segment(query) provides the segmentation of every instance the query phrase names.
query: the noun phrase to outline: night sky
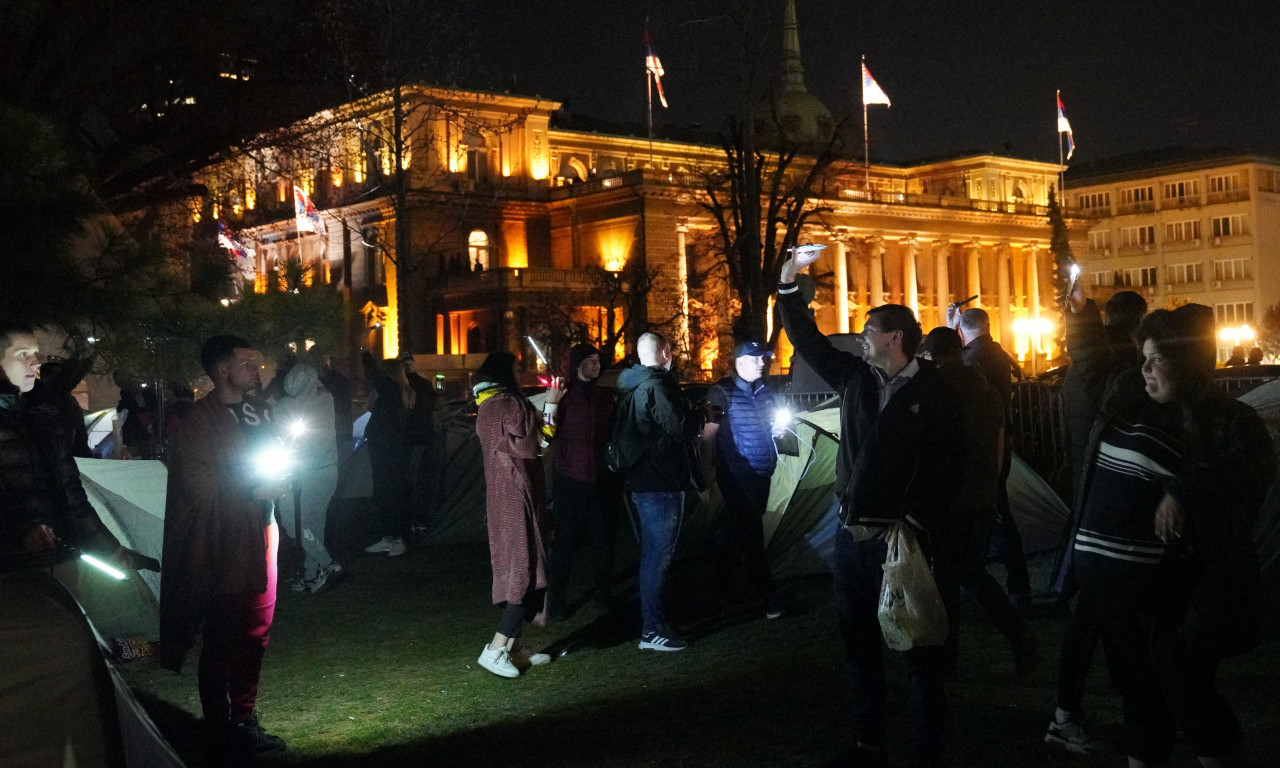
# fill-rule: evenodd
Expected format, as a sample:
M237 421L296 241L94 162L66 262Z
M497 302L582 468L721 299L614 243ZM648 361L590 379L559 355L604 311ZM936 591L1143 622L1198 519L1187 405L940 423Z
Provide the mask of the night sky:
M1077 144L1074 165L1125 153L1175 146L1200 148L1225 147L1280 154L1280 26L1262 3L1129 1L1024 2L852 2L848 0L797 0L802 53L808 89L823 100L837 120L849 114L856 135L861 135L859 55L865 52L870 70L894 103L891 108L871 106L872 158L897 163L981 150L1056 161L1054 91L1060 89ZM556 0L539 4L496 2L488 7L495 17L483 44L491 71L503 88L568 101L574 114L643 125L646 99L641 34L646 12L666 75L664 82L671 109L655 107L655 121L677 127L694 122L716 131L738 104L741 46L728 13L741 3L728 0L656 0L630 3L596 0ZM781 36L779 10L761 67L773 79Z

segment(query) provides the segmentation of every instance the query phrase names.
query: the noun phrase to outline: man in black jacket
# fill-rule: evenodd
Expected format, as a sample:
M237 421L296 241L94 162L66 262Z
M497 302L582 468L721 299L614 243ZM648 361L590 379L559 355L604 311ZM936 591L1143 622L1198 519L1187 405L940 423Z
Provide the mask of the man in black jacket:
M998 394L1004 409L1004 435L1002 459L992 534L992 547L1006 567L1006 585L1012 602L1019 608L1027 607L1030 600L1030 580L1020 534L1011 513L1006 484L1011 468L1013 450L1012 379L1021 375L1012 358L990 334L990 317L984 309L972 308L959 313L955 304L948 308L949 325L957 327L965 343L962 354L964 364L978 369Z
M102 522L86 497L63 423L55 406L31 399L40 366L38 343L31 327L0 320L0 554L15 556L53 551L62 543L106 556L127 567L158 569L158 562L121 546Z
M666 571L675 550L686 492L691 489L689 463L685 448L690 411L679 391L676 376L671 370L673 358L670 342L657 332L647 332L636 341L636 353L640 362L621 373L617 384L621 403L616 418L628 420L630 431L639 435L645 446L643 454L626 474L626 491L639 520L641 551L638 579L642 617L642 636L638 647L643 650L680 651L688 646L668 622L663 609L663 593Z
M817 259L817 251L798 249L781 267L778 303L792 344L805 362L841 396L841 429L837 463L836 493L839 499L841 529L836 535L833 576L835 602L846 654L846 670L854 702L851 765L883 765L886 742L886 680L877 612L887 546L882 534L888 525L901 521L921 532L920 539L927 547L928 533L942 526L962 481L954 448L961 435L958 405L933 365L913 358L921 337L920 327L909 307L889 304L869 309L862 333L865 351L862 358L837 350L816 326L795 286L797 272ZM940 764L944 726L944 655L941 647L917 647L902 654L907 673L912 759L921 767Z

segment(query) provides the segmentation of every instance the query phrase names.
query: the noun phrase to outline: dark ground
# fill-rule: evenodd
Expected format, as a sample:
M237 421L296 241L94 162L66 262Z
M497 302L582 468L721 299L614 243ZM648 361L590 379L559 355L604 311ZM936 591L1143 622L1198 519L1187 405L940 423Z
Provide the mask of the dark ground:
M669 611L692 645L685 652L661 654L636 650L638 611L633 589L634 541L625 526L619 536L618 605L611 616L583 604L568 621L525 633L531 646L548 648L557 658L515 680L500 679L476 667L475 659L497 620L489 601L488 553L484 545L412 549L404 558L366 555L359 548L371 535L350 518L334 520L334 553L347 567L349 578L325 596L300 595L282 587L259 703L263 724L289 742L291 750L271 762L284 766L378 768L386 766L819 766L842 744L848 704L827 577L811 575L782 582L791 610L786 617L768 622L742 595L741 584L728 589L715 580L688 535L670 577ZM1051 751L1040 741L1053 708L1056 654L1065 618L1049 604L1039 604L1030 613L1044 661L1027 679L1015 679L1009 648L982 616L967 612L962 647L962 672L948 690L950 766L1123 766L1126 760L1118 752L1084 758ZM1219 679L1245 726L1250 766L1280 765L1280 643L1274 642L1224 664ZM193 765L205 764L199 750L193 657L183 676L173 676L146 659L125 668L126 677ZM1098 735L1118 739L1120 713L1099 657L1087 706ZM890 655L892 739L899 748L905 738L900 664ZM1197 765L1186 746L1179 745L1173 766ZM1036 586L1046 581L1048 564L1043 557L1033 567Z

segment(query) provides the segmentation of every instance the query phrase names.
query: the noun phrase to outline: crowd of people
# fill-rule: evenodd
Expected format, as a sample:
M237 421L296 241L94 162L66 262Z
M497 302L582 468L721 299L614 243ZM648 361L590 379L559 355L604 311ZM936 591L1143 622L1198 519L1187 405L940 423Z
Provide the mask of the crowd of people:
M1058 698L1044 741L1075 753L1098 750L1085 721L1085 682L1099 644L1124 703L1125 749L1131 768L1167 764L1181 732L1203 766L1235 766L1243 730L1214 683L1217 662L1249 646L1238 587L1258 577L1249 532L1276 470L1268 434L1253 409L1215 392L1209 381L1216 354L1212 309L1194 304L1149 313L1140 295L1122 290L1101 310L1074 284L1063 299L1071 367L1063 386L1073 484L1071 530L1053 588L1073 608L1058 659ZM777 304L794 351L841 399L834 496L839 515L832 566L833 597L851 700L847 743L831 765L881 766L898 750L910 766L941 766L945 755L946 686L959 660L961 591L969 592L1008 641L1017 675L1032 672L1042 655L1025 617L1031 585L1006 487L1013 451L1010 389L1018 366L992 337L986 311L952 304L945 324L925 334L910 307L886 303L867 311L857 353L843 352L820 332L796 283L815 255L800 249L781 266ZM203 716L216 749L255 755L282 750L285 742L264 730L254 706L279 583L280 523L303 552L294 590L317 594L335 585L344 571L325 546L326 517L338 480L338 452L350 430L349 384L328 365L291 364L264 392L259 354L245 338L216 335L203 345L200 361L213 389L184 411L167 444L168 481L162 564L120 546L89 506L73 462L84 439L68 427L63 379L84 376L79 365L39 374L39 350L30 327L0 323L0 460L1 556L30 556L73 545L131 568L161 568L161 664L177 671L200 636L197 684ZM710 537L719 574L744 574L761 617L776 618L786 613L770 570L762 522L786 424L767 376L769 348L758 338L734 346L731 372L693 404L677 383L671 341L652 329L636 339L634 364L620 371L615 390L600 385L601 353L587 343L570 349L567 381L553 378L539 410L521 389L521 359L507 351L491 353L472 375L497 626L476 662L493 675L513 679L553 659L522 641L524 627L564 620L572 611L572 572L589 542L590 599L605 613L613 609L614 546L618 519L632 516L640 549L636 573L640 651L675 652L690 647L666 609L665 586L690 495L715 483L722 501ZM375 393L366 432L380 538L364 551L396 558L406 553L410 521L430 499L413 485L435 444L435 388L406 359L379 361L363 353L364 371ZM899 749L888 743L886 650L878 615L889 531L905 527L927 555L947 616L946 642L903 650L910 740ZM987 571L992 556L1007 565L1004 588ZM289 447L294 465L286 472L270 450Z

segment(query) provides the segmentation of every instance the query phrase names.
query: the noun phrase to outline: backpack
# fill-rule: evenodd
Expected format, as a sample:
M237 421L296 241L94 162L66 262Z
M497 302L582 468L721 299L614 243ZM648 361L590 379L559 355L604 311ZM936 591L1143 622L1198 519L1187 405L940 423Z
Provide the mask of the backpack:
M626 474L636 466L648 453L648 443L636 425L633 416L634 389L618 397L614 404L610 418L610 429L609 438L605 446L605 463L608 470L617 474Z

